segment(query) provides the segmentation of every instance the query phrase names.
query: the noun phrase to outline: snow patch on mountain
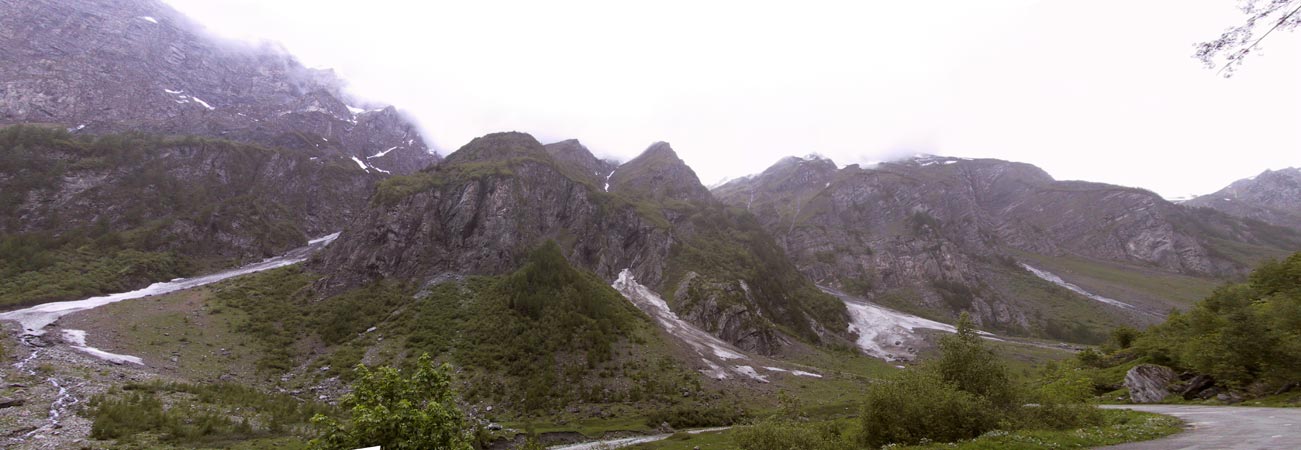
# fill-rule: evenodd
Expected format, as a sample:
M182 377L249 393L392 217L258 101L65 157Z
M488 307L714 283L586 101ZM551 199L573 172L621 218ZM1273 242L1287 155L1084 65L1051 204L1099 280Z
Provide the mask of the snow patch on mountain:
M1112 306L1152 316L1157 315L1142 310L1131 304L1118 300L1099 295L1088 291L1077 285L1070 283L1053 273L1022 263L1022 267L1036 276L1087 298Z
M840 299L846 306L850 317L849 332L857 336L856 345L867 355L888 361L910 361L914 359L921 348L927 345L921 330L956 333L954 326L897 311L871 303L865 300L828 287L820 286L823 291ZM990 340L1002 340L987 332L977 332L982 338Z
M390 152L398 148L399 147L395 146L389 148L385 150L370 156L367 156L367 159L382 157L389 153Z
M105 351L86 345L86 331L82 330L66 329L63 332L65 341L74 349L91 355L102 360L118 364L132 363L131 364L143 365L143 361L140 357L118 354Z
M714 378L727 378L727 371L722 367L727 361L738 360L750 360L740 350L678 317L669 307L667 303L654 292L637 282L630 270L624 269L612 286L636 306L654 319L670 334L678 338L694 350L709 369L700 371ZM735 366L734 371L750 377L741 367L750 366Z

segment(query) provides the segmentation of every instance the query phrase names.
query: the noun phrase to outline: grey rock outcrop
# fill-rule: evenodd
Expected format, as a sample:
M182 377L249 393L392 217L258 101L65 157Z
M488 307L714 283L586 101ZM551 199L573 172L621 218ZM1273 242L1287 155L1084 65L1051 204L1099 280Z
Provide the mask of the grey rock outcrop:
M1190 379L1182 388L1179 393L1186 400L1191 400L1197 398L1202 398L1205 392L1214 386L1215 382L1213 377L1203 374L1199 374Z
M792 330L810 341L836 338L847 328L843 305L819 292L788 263L780 249L748 215L727 212L666 143L656 143L642 155L616 168L598 160L574 140L543 146L527 134L511 132L481 136L448 156L442 164L396 181L394 190L381 189L367 211L312 265L314 270L327 276L318 286L329 294L387 277L422 282L449 274L499 275L515 270L528 252L549 239L558 243L570 261L612 283L625 268L643 285L661 293L678 315L744 349L764 353L778 352L785 340L776 329ZM605 188L606 169L613 171L608 192ZM721 254L707 247L722 248L731 253Z
M496 133L475 139L428 172L415 175L429 180L429 187L389 205L375 204L325 253L321 267L328 273L327 286L356 286L372 280L387 278L423 280L447 273L472 274L500 274L512 271L530 250L548 239L573 243L567 255L571 261L611 281L626 267L648 285L661 281L671 242L668 230L630 208L613 208L602 205L592 187L565 175L537 141L524 133ZM462 171L474 165L498 164L498 168L477 173Z
M958 311L969 311L982 327L1013 333L1029 332L1059 339L1084 338L1062 330L1078 322L1078 317L1056 317L1033 298L1060 288L1034 278L1017 263L1022 253L1072 258L1215 279L1242 276L1251 262L1232 259L1219 245L1229 241L1262 248L1301 248L1301 234L1275 233L1219 213L1182 207L1145 190L1092 183L1056 180L1035 166L1007 161L924 156L866 167L851 165L840 169L830 160L815 155L803 158L785 158L756 176L735 180L712 190L724 203L751 211L793 259L801 271L817 282L878 301L896 299L896 307L919 308L955 317ZM1095 315L1112 324L1142 325L1155 318L1135 315L1130 311L1111 311L1098 307ZM1026 289L1036 289L1036 296L1026 296ZM1075 301L1092 307L1085 298ZM1075 293L1059 292L1064 298Z
M1124 386L1129 390L1131 401L1135 403L1156 403L1161 401L1170 394L1169 387L1171 383L1177 379L1175 372L1167 367L1150 364L1141 364L1129 370L1126 374L1124 380Z
M774 331L772 325L754 306L758 302L753 297L747 284L742 279L726 282L709 282L695 272L688 272L674 292L674 302L679 316L718 337L739 347L765 354L774 353L787 343L782 336Z

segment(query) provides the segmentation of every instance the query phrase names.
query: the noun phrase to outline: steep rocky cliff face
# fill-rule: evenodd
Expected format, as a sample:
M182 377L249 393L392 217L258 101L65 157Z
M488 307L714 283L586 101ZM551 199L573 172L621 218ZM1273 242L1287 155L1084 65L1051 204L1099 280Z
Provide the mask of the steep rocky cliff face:
M581 180L569 177L536 140L523 133L498 133L475 139L432 169L404 178L386 180L369 208L325 254L321 266L331 274L328 283L351 286L382 278L429 279L444 273L499 274L516 269L522 257L549 238L562 244L569 259L611 281L624 268L630 268L640 280L661 281L671 242L666 228L620 203L618 199ZM411 184L410 192L388 193Z
M39 234L58 235L87 230L97 233L118 233L147 228L152 249L176 250L190 255L220 258L265 258L306 243L308 238L336 232L368 196L368 186L379 177L339 162L323 160L292 151L200 138L164 138L146 135L114 135L96 138L76 138L63 131L27 127L13 127L0 131L0 144L6 150L0 163L0 189L6 202L0 213L0 235Z
M545 146L523 133L496 133L473 140L438 165L414 175L389 179L381 184L370 206L313 267L328 276L320 283L327 293L387 278L424 282L454 274L501 274L516 269L525 254L548 240L558 242L569 261L611 282L626 268L641 282L674 299L677 314L747 350L771 353L778 351L789 334L810 340L835 339L845 328L843 307L819 292L793 268L777 246L746 212L730 211L714 199L666 143L655 144L641 156L615 169L593 157L573 140ZM603 177L610 177L608 192Z
M366 200L379 175L366 172L350 162L307 156L301 152L206 138L124 134L76 137L64 130L29 126L12 126L0 130L0 307L136 289L155 281L196 274L239 263L260 260L306 244L308 239L336 232Z
M1218 192L1190 199L1182 204L1187 206L1211 208L1233 216L1257 220L1280 226L1301 230L1301 168L1288 168L1276 171L1268 170L1254 177L1236 181Z
M429 152L415 127L394 108L359 104L342 92L343 83L330 72L305 68L284 51L270 45L256 46L217 39L171 8L155 0L0 0L0 125L27 123L55 124L83 134L140 131L169 135L199 135L301 150L313 156L357 160L366 171L409 173L433 163L436 157Z
M0 0L0 306L134 289L158 281L273 255L339 229L365 204L377 182L391 173L412 173L436 162L413 124L394 108L360 102L343 92L343 82L328 71L307 69L278 47L222 41L159 1Z
M1231 277L1241 274L1249 265L1226 254L1221 241L1253 246L1282 247L1298 245L1295 236L1280 236L1238 223L1223 215L1203 214L1167 202L1147 191L1090 183L1056 181L1037 167L1004 161L922 157L865 168L854 165L841 169L827 159L814 157L784 159L760 175L722 185L713 191L723 202L752 211L805 273L816 281L917 311L948 318L960 310L970 310L989 328L1066 338L1084 332L1059 329L1068 321L1060 308L1045 308L1042 297L1065 304L1075 295L1025 272L1015 256L1028 253L1110 262L1166 272L1209 277ZM1077 298L1107 324L1143 322L1130 311L1110 311Z

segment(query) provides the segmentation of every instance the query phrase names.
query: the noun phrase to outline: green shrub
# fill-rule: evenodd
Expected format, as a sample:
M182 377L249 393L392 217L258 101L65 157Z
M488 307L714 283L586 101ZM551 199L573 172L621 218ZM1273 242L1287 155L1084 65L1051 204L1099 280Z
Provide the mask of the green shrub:
M679 405L674 407L655 410L647 415L646 424L653 428L665 423L674 428L694 428L726 426L735 424L744 419L747 415L745 411L737 407L686 405Z
M1121 326L1115 328L1111 331L1107 345L1112 348L1119 350L1129 349L1141 333L1137 330L1128 326Z
M164 414L161 401L153 396L139 393L132 393L121 398L106 398L91 402L91 412L92 426L90 436L95 439L121 439L144 431L161 430L168 419Z
M471 448L466 420L456 403L447 366L435 367L429 355L422 355L413 372L406 376L393 367L382 367L372 370L363 365L357 367L358 374L351 393L345 396L342 403L350 409L350 417L343 422L323 415L315 416L313 423L322 434L308 445L313 449L352 449L375 446L393 450L437 448L455 450Z
M964 313L960 315L955 334L942 337L939 343L940 356L929 364L929 368L935 371L941 380L954 385L956 389L984 398L993 406L1005 411L1013 409L1022 404L1015 386L1011 380L1006 366L993 352L984 345L983 341L977 333L968 314Z
M1032 400L1038 405L1024 408L1023 426L1028 428L1067 429L1101 425L1104 418L1101 410L1091 403L1094 392L1093 381L1085 370L1068 361L1061 364L1050 364L1043 372L1038 380L1038 385L1032 391Z
M948 442L976 437L998 425L1001 418L996 408L987 400L972 393L960 390L955 384L944 381L935 370L915 370L874 385L868 390L860 418L862 426L861 443L875 448L889 443L914 444L926 441Z

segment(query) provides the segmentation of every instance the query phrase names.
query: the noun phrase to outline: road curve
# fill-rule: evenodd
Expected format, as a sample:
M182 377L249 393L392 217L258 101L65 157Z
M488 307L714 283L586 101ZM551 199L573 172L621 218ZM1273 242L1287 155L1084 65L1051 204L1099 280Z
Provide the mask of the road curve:
M1103 408L1126 409L1170 415L1184 420L1189 428L1185 431L1162 439L1103 447L1109 450L1227 449L1301 449L1301 408L1229 407L1225 406L1165 405L1111 405Z

